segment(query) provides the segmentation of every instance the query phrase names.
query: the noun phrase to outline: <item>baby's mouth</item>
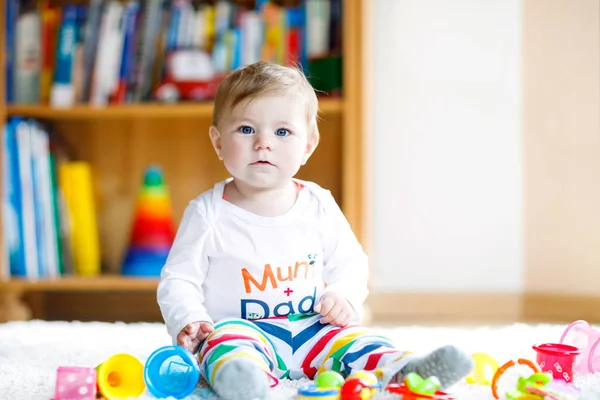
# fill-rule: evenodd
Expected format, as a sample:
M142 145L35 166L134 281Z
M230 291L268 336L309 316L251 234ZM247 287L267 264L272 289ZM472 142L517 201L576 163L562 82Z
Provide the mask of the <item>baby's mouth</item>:
M273 164L267 161L263 161L262 160L254 162L250 165L269 165L273 166Z

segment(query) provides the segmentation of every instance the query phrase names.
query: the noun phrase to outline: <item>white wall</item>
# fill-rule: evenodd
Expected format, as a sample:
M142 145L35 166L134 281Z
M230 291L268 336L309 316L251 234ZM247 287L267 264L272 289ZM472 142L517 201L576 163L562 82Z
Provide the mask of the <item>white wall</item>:
M371 218L369 247L372 265L372 290L459 291L520 291L523 285L521 217L521 95L520 91L521 5L519 0L373 0L371 44L372 122L370 153Z

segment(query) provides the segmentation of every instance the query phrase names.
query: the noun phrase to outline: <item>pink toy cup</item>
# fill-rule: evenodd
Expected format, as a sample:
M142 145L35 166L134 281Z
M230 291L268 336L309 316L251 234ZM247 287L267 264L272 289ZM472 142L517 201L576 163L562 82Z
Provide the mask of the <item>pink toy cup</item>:
M566 328L561 337L560 343L577 347L581 349L581 354L577 357L573 371L580 373L589 373L600 372L600 331L593 329L587 321L579 320L572 323Z
M536 360L542 371L552 373L554 379L562 380L570 383L573 379L573 368L576 357L580 354L580 350L576 347L564 344L550 343L536 345L532 347L537 353Z

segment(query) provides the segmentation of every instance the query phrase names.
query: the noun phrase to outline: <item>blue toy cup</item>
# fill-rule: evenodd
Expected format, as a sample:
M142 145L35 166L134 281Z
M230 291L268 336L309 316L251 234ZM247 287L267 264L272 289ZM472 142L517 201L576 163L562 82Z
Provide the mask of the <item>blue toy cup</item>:
M147 360L144 369L144 378L147 388L152 395L157 398L163 398L172 397L178 399L184 398L193 392L199 382L200 374L198 362L195 356L186 349L180 346L164 346L154 351Z

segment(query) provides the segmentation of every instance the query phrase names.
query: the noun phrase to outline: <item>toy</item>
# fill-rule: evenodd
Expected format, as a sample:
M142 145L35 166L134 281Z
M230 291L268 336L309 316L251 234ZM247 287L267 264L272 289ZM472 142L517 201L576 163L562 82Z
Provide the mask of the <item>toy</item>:
M97 391L96 386L96 370L92 368L76 367L58 367L57 372L55 389L54 400L95 400Z
M169 102L177 102L181 100L208 100L214 98L219 85L225 77L225 74L217 74L213 67L210 55L206 52L198 49L190 49L186 50L177 50L167 55L166 62L165 75L163 81L154 89L154 96L158 101Z
M379 383L377 378L375 374L369 371L359 370L358 371L354 371L345 379L351 379L356 378L361 380L366 384L371 387L378 387Z
M315 384L311 384L306 386L300 387L298 391L298 400L338 400L340 392L337 388L331 388L319 387Z
M347 379L340 389L340 400L367 400L371 398L372 394L372 390L370 386L365 382L361 379L357 378L350 378L352 379Z
M527 399L527 397L533 397L533 400L539 396L531 396L532 394L531 390L537 390L541 388L552 380L551 374L541 372L543 373L533 373L529 378L521 377L518 378L517 388L511 392L507 393L506 397L511 400L516 400Z
M402 395L402 400L419 400L423 399L442 400L453 400L454 398L448 394L442 391L439 391L440 383L436 377L430 377L425 379L415 373L410 373L406 375L403 383L395 383L387 385L385 389L389 392Z
M103 363L97 367L97 382L102 396L110 400L133 397L137 397L144 392L145 388L143 373L144 365L134 356L124 353L120 353L112 356Z
M567 382L573 381L573 367L576 357L582 352L576 347L564 344L546 343L544 344L536 345L532 347L537 353L536 361L542 371L552 373L554 379L561 379Z
M150 167L146 171L142 188L138 195L133 226L130 239L130 245L124 263L122 271L123 275L142 276L159 276L161 270L165 263L175 236L175 230L168 190L164 182L161 170L157 167Z
M502 375L509 369L517 365L523 365L527 366L532 369L533 373L540 373L541 371L537 365L533 362L529 360L520 358L517 361L511 360L502 365L496 372L493 377L491 385L492 393L495 399L500 399L498 392L498 383Z
M315 380L316 386L320 388L335 388L339 389L343 384L345 380L342 375L337 372L333 371L325 371L317 376Z
M489 355L485 353L476 353L471 356L474 362L474 367L472 371L466 378L467 383L474 384L478 384L487 386L490 385L492 380L495 373L499 367L498 362L494 358Z
M148 358L144 367L144 380L148 389L152 395L158 398L162 398L173 397L177 399L182 399L191 394L197 385L200 377L200 371L197 359L193 354L186 349L180 346L164 346L154 351Z
M304 386L298 389L298 393L299 399L306 400L318 399L349 400L369 400L380 389L381 385L376 376L373 372L360 370L352 372L346 379L339 373L334 371L326 371L319 374L316 378L314 384Z
M525 388L531 393L540 396L540 400L576 400L581 398L580 394L580 390L573 385L561 380L552 380L542 387L530 386Z
M381 387L381 383L379 381L377 377L374 373L370 371L359 370L351 373L345 380L354 379L358 379L366 385L371 388L371 397L375 395L379 391Z
M563 333L560 339L560 344L568 344L577 347L581 350L581 354L576 358L573 370L579 373L591 373L600 372L600 331L593 329L589 323L581 319L570 324Z
M580 392L571 385L567 385L563 382L559 381L553 381L551 372L542 372L540 373L535 373L528 377L519 377L516 389L506 394L507 399L512 400L575 400L570 394L576 395Z

